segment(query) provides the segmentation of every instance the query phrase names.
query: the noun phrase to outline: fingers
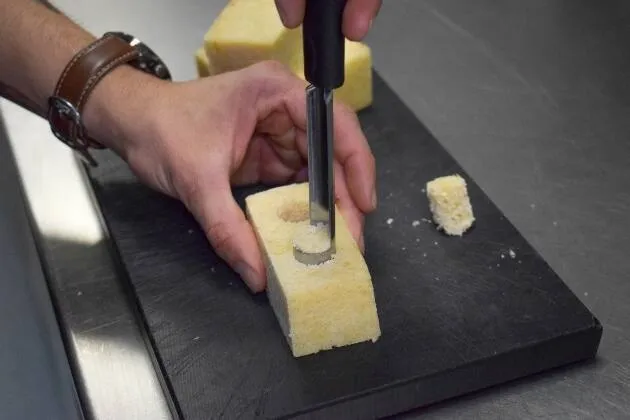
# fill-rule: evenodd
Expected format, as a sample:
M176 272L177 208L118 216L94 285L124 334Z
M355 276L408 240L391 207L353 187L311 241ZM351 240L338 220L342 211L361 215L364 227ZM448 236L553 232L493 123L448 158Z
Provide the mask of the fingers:
M350 195L345 180L343 168L337 163L335 163L335 186L336 204L341 212L353 238L358 245L362 253L364 252L363 235L364 216L361 210L357 208L354 201Z
M219 256L240 275L250 289L256 293L265 289L265 271L259 246L253 230L242 211L234 199L227 179L217 182L210 182L206 179L197 179L195 182L198 187L191 187L190 183L184 189L188 193L181 198L201 225L210 243Z
M349 39L355 41L359 41L365 37L371 27L373 19L376 17L380 9L382 2L381 0L348 0L344 13L343 20L343 34Z
M305 6L305 0L274 0L279 13L281 19L284 25L289 28L295 28L299 26L302 22L304 18Z
M382 2L381 0L348 0L344 11L343 22L343 32L346 37L351 40L358 41L365 37L371 26L373 20L377 15L380 9ZM274 0L282 21L285 26L289 28L296 28L303 22L305 9L305 0Z

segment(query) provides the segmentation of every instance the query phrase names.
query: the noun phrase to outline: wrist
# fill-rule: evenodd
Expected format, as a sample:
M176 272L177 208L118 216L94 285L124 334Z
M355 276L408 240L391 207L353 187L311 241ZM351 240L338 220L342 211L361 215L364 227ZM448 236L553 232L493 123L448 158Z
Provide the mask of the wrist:
M83 124L89 136L126 159L128 151L147 138L152 138L157 130L154 110L159 97L170 82L165 81L126 65L113 70L98 83L92 92L85 105L83 116Z

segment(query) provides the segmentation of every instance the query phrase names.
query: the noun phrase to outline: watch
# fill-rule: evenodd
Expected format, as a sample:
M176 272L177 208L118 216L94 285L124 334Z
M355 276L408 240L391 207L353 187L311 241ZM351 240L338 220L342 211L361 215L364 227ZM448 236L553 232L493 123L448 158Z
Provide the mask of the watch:
M164 80L172 80L171 75L167 66L156 53L134 36L123 32L107 32L103 36L79 51L65 67L58 81L53 94L48 101L48 112L47 117L52 133L63 143L79 152L81 157L93 166L97 166L97 161L89 154L89 148L104 149L102 145L87 135L82 122L82 114L83 108L90 94L99 81L115 68L125 64Z

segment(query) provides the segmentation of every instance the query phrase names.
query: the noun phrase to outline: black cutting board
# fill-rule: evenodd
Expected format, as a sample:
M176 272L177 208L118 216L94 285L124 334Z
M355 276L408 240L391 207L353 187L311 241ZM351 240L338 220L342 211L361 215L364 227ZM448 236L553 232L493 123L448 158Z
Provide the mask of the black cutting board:
M164 368L184 418L204 420L212 418L273 418L299 416L351 419L390 415L569 363L595 357L602 332L601 325L530 245L376 73L374 76L375 105L359 115L377 161L379 209L367 219L365 230L366 258L372 274L383 336L376 344L360 344L294 360L264 294L252 297L236 275L214 255L193 218L180 203L155 193L139 183L121 160L106 151L97 155L101 166L91 171L96 196L137 297ZM477 223L465 237L446 237L432 226L424 187L432 178L457 172L467 179ZM263 187L234 191L241 202L244 196Z

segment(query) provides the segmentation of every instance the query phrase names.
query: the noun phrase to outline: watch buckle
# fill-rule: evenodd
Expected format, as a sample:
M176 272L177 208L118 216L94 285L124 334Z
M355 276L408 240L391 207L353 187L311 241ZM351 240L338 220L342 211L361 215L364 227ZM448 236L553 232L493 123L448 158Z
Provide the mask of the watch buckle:
M88 150L88 145L83 139L84 133L80 114L74 105L67 100L58 96L51 96L49 99L49 113L48 118L51 130L57 139L78 152L85 161L95 168L98 165L96 161L90 154ZM57 113L54 117L70 122L70 130L69 137L64 136L54 123L53 113Z

